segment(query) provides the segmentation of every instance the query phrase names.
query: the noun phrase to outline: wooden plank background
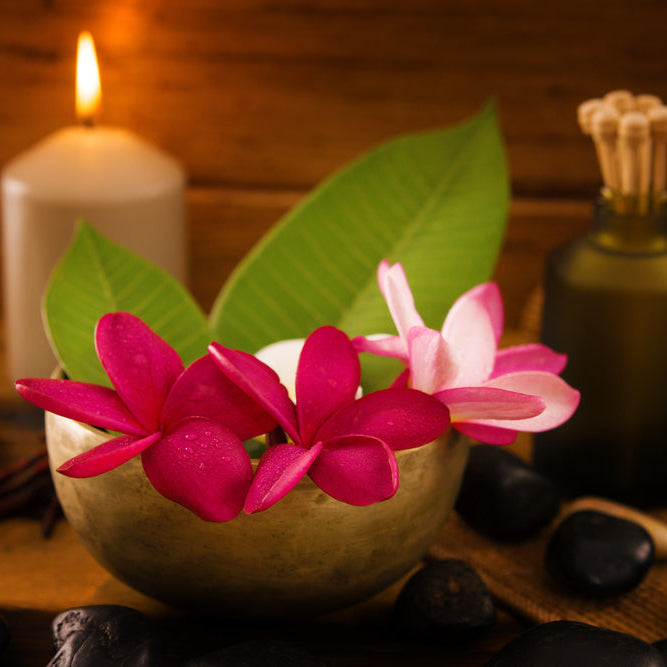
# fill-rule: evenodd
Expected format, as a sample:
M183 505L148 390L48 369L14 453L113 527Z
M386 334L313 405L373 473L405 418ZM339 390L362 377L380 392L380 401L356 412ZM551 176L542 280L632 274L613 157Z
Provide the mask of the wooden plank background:
M0 0L0 164L47 134L74 121L74 71L77 32L89 28L97 41L104 96L102 122L130 128L180 158L190 175L189 222L193 290L206 309L238 259L271 224L318 181L375 144L397 134L444 126L473 115L490 96L497 100L511 171L514 200L506 244L496 272L506 295L510 323L516 322L524 300L540 279L545 250L587 224L588 207L599 181L593 148L578 130L575 115L578 102L620 87L667 96L665 48L667 5L663 0L563 0L557 3L520 0L141 0Z

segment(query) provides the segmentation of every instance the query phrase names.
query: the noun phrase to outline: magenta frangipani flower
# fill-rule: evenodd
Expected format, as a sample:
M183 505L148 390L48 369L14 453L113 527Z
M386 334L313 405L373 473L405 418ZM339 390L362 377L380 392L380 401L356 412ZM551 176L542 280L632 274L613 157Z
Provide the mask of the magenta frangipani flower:
M436 397L448 406L453 427L472 438L492 444L508 444L514 440L518 431L537 432L553 428L568 420L578 406L579 394L558 376L566 364L566 357L541 344L520 345L498 350L498 344L503 330L504 310L498 285L491 282L477 286L459 297L448 313L441 331L427 328L419 315L402 265L398 263L392 266L384 259L378 267L378 282L399 334L395 336L358 337L353 341L357 350L401 359L407 367L393 386L409 385Z
M45 410L121 434L64 463L57 471L71 477L91 477L112 470L139 454L148 479L162 495L186 507L202 518L211 521L228 521L241 511L252 477L251 462L242 440L267 432L275 426L275 420L245 393L224 377L207 354L185 369L178 354L136 316L123 312L108 314L101 318L95 330L95 340L98 356L115 389L76 381L52 379L25 379L17 381L16 388L23 397Z
M265 510L283 497L307 474L326 493L339 500L355 505L367 505L393 497L398 485L398 469L394 451L426 444L441 435L449 426L449 412L443 404L422 392L406 388L386 389L355 399L361 372L358 356L347 336L335 327L325 326L316 330L306 339L299 357L295 383L296 405L291 401L286 390L269 367L251 355L213 343L208 349L223 373L262 405L273 415L291 442L272 444L261 458L245 504L245 510L249 513Z

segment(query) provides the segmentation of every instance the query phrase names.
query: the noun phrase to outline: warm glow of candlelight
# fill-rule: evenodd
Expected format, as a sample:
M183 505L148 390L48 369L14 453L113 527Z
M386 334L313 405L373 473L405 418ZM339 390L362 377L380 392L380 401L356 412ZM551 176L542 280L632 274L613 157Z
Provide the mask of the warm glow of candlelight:
M91 124L99 111L101 103L101 88L99 72L93 39L89 32L83 32L79 35L78 42L76 76L76 110L79 120L85 124Z

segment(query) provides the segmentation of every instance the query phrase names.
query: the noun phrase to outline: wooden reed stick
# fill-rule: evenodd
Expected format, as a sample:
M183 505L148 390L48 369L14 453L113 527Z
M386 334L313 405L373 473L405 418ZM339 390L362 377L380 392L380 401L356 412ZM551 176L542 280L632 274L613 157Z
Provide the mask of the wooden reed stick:
M644 114L632 110L621 117L618 128L618 143L619 159L621 167L621 191L623 195L634 196L648 195L650 179L650 131L648 119Z
M631 111L635 108L635 99L633 94L627 90L614 90L606 94L603 99L605 103L613 107L621 114Z
M662 100L658 96L650 94L640 94L635 97L635 106L636 110L647 115L651 109L662 105Z
M601 98L594 98L582 102L577 109L577 119L583 133L593 138L604 185L614 199L614 206L620 212L632 210L646 213L667 191L667 107L658 96L650 94L633 95L630 91L620 89L609 92Z
M667 185L667 106L659 106L651 109L648 114L653 142L652 151L652 191L654 196L664 192Z
M595 146L604 184L608 188L612 191L616 191L619 186L619 181L616 164L616 143L619 114L613 107L603 104L593 113L591 121L591 132Z
M602 99L598 98L594 98L585 101L580 104L577 111L578 123L583 134L587 135L591 135L592 131L592 118L595 112L600 108L603 103Z

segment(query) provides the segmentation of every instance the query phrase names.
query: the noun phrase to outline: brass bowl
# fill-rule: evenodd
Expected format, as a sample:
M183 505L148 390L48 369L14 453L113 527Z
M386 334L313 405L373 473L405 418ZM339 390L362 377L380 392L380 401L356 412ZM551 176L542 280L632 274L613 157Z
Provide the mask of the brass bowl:
M138 457L99 477L75 480L54 472L55 487L67 519L88 550L109 572L136 590L171 605L213 611L221 615L261 618L299 616L332 611L358 602L386 588L417 564L435 540L456 499L468 451L468 440L452 431L424 447L396 452L400 473L399 491L392 499L366 507L349 506L326 495L307 477L283 499L263 513L240 516L228 523L208 523L179 505L164 498L148 482ZM110 435L73 420L46 413L47 444L52 471L68 459L104 441Z

